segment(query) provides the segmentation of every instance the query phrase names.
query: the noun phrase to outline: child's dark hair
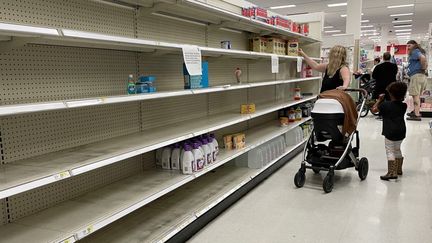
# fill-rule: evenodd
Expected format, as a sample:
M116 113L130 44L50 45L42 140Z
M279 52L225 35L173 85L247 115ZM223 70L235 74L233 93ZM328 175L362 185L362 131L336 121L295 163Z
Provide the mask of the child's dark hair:
M391 96L395 99L399 101L403 101L405 97L405 95L407 91L407 85L403 82L392 82L387 88L387 90Z

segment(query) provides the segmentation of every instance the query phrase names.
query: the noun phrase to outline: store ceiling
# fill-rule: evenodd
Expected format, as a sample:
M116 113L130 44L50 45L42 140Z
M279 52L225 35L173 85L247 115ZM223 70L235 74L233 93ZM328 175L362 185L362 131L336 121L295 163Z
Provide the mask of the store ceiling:
M373 28L377 29L379 33L383 26L387 26L390 31L389 36L390 40L396 39L394 24L392 22L396 17L400 20L412 20L411 34L411 38L416 39L424 39L429 27L429 23L432 23L432 0L363 0L363 20L370 20L370 22L362 25L373 25ZM346 14L346 6L334 7L328 7L326 4L346 2L346 0L251 0L253 3L266 8L273 6L295 4L297 7L274 10L273 11L285 15L316 12L325 12L325 26L334 26L334 30L341 30L341 34L345 32L346 18L341 17L342 14ZM414 7L408 7L389 9L386 6L395 5L404 5L406 4L414 4ZM390 17L391 14L408 13L414 13L413 16Z

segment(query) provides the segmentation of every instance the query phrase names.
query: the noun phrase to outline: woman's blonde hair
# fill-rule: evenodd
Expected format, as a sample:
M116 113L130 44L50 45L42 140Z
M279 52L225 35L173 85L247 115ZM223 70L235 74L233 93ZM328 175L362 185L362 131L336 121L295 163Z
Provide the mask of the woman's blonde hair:
M338 45L337 45L332 48L331 49L329 55L329 63L327 67L327 73L330 77L335 75L336 71L342 67L347 65L346 61L347 57L347 52L345 47Z

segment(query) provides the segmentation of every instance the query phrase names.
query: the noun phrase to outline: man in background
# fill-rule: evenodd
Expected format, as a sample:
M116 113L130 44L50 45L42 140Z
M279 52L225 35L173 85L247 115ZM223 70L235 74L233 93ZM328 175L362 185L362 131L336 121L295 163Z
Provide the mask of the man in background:
M391 55L388 51L383 54L383 62L377 65L374 70L372 74L372 78L376 80L376 84L375 89L373 94L373 98L376 99L382 94L385 94L385 100L390 100L390 98L386 90L387 86L394 82L396 82L397 72L398 74L398 68L396 64L391 62ZM381 120L381 116L377 118Z

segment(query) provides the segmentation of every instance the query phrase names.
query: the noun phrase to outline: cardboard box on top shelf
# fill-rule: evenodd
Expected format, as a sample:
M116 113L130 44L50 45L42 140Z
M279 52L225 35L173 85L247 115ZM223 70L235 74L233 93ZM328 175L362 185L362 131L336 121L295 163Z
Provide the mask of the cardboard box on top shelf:
M267 50L267 39L263 37L254 37L252 43L252 51L257 52L266 52Z

